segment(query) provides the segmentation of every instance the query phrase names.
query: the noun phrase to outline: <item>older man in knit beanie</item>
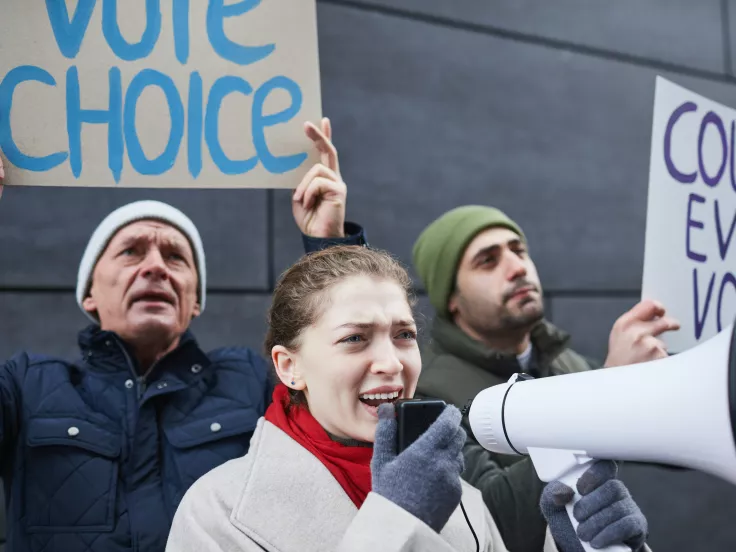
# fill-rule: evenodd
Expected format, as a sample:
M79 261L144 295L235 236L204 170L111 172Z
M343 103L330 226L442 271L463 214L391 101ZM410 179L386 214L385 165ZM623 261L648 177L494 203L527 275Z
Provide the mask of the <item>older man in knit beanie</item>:
M598 368L600 364L577 353L569 347L569 335L544 319L543 291L536 267L529 253L528 240L520 226L501 210L489 206L469 205L451 210L434 221L421 233L413 248L413 262L436 311L429 344L422 353L423 367L416 392L422 395L440 398L461 408L482 389L507 381L514 373L525 372L538 378ZM545 519L540 515L539 502L544 486L537 478L530 461L514 456L497 455L483 449L471 437L465 448L466 465L465 478L481 490L509 548L519 552L538 550L544 539ZM662 305L645 300L619 318L610 334L606 366L625 365L666 356L664 344L656 337L663 332L678 329L678 323L667 316Z
M207 271L204 247L198 229L189 217L172 206L156 201L138 201L118 208L101 221L91 237L79 265L76 299L91 324L79 334L80 359L71 361L21 352L0 368L0 456L6 493L8 538L6 552L88 552L164 552L173 516L184 493L199 477L228 460L245 455L256 424L270 402L272 390L266 362L254 350L240 347L202 351L189 328L190 322L206 309ZM293 195L293 213L308 252L337 244L365 244L361 227L344 222L346 187L340 175L327 119L319 127L309 124L306 131L322 154L322 161L308 173ZM0 163L0 192L4 174Z

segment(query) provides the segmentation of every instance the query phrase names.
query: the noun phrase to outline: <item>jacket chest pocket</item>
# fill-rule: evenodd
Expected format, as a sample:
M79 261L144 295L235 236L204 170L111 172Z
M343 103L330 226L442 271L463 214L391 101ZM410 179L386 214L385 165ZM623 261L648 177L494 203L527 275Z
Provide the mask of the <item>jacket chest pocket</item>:
M71 417L31 419L27 426L27 449L24 479L24 514L26 529L29 533L64 532L96 532L109 531L114 528L115 508L121 440L121 436L88 420Z
M165 426L164 431L169 445L169 457L180 484L175 486L174 507L178 505L184 493L196 480L214 468L229 460L245 455L249 447L250 439L258 421L258 413L253 409L238 409L215 414L209 414L196 420Z

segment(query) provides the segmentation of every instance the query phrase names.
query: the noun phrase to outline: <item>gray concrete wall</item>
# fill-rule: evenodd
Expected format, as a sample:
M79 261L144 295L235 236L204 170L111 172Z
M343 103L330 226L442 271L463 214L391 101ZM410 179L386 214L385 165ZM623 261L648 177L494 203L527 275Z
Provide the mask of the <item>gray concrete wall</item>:
M448 208L467 203L494 204L511 212L528 233L545 288L550 319L571 332L578 351L604 357L608 331L615 318L637 301L641 281L651 118L655 75L660 75L736 108L736 85L732 60L736 6L727 0L557 0L545 2L526 0L322 0L318 8L324 112L331 117L349 194L349 218L365 225L371 244L392 250L408 262L412 241L427 223ZM246 344L260 347L269 295L278 273L301 254L301 241L291 218L288 192L267 191L192 191L9 189L0 203L0 356L25 348L74 357L77 330L86 323L72 299L77 264L90 232L108 211L128 201L145 197L160 198L184 209L201 228L208 254L210 290L207 312L194 326L203 345ZM704 475L628 466L623 475L650 520L652 548L661 552L724 552L736 549L736 489Z

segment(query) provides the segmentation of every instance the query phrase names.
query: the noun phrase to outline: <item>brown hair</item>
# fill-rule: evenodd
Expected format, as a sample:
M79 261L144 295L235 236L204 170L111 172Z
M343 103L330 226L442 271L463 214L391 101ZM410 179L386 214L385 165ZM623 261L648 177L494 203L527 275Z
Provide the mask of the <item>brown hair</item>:
M360 246L334 246L321 251L305 255L281 275L273 294L271 306L268 313L268 329L264 345L266 357L270 358L272 348L278 344L292 350L298 349L300 336L303 330L317 321L326 308L326 292L333 286L352 276L369 276L377 279L393 281L404 290L410 307L414 307L415 299L412 290L411 279L404 267L387 252ZM304 397L302 391L292 391L292 403L304 404Z

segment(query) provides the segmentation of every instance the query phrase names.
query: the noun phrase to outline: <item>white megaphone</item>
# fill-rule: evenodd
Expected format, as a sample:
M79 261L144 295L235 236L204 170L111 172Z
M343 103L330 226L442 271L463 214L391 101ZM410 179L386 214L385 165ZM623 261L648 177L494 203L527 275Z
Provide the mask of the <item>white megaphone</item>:
M529 455L540 479L545 482L560 480L574 489L577 481L594 459L602 459L658 463L700 470L736 485L736 342L732 325L704 343L669 358L632 365L530 380L515 374L507 383L483 390L473 400L469 413L469 421L474 436L483 447L495 453ZM573 527L578 528L571 509L580 497L576 492L575 500L566 507ZM627 546L616 546L605 549L611 551L629 551ZM583 549L592 552L597 549L582 541Z

